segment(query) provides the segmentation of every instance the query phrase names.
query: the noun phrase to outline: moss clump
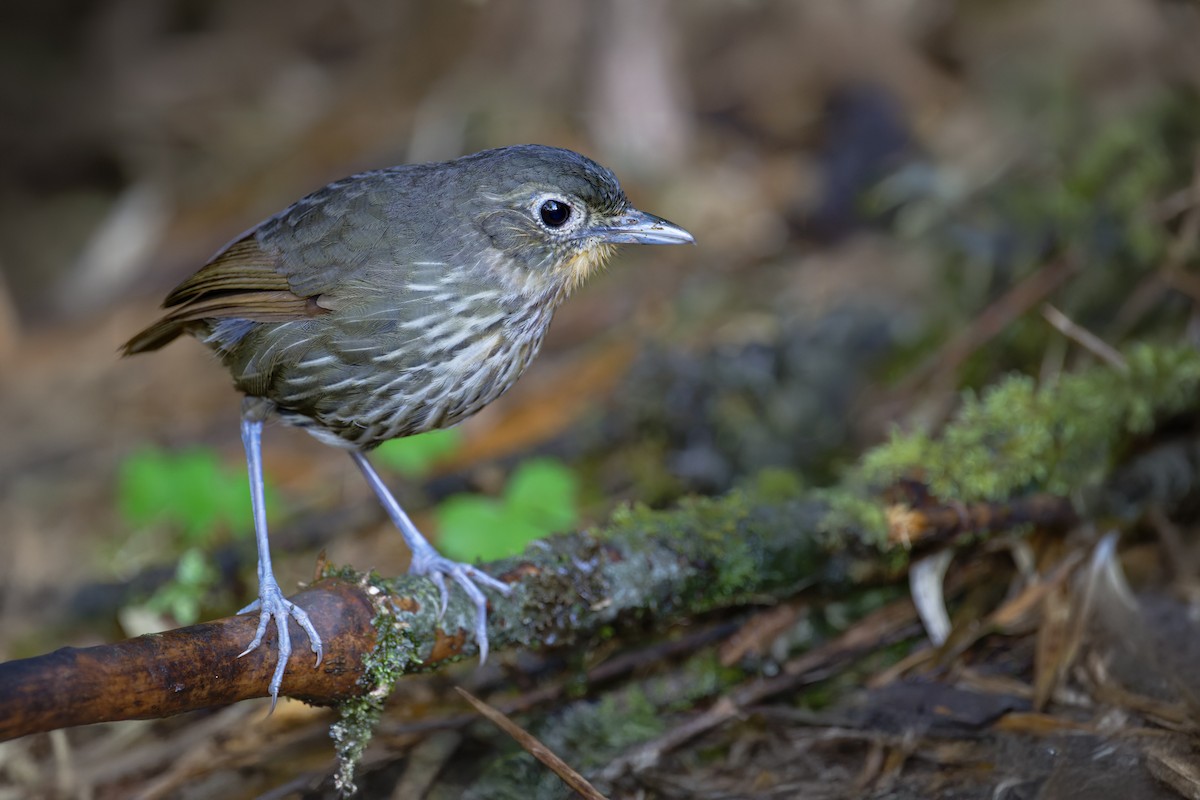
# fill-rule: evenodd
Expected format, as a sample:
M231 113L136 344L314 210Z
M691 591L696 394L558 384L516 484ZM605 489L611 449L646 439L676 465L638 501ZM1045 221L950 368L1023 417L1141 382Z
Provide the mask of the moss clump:
M340 719L330 727L330 736L334 740L337 759L337 767L334 777L335 788L341 797L348 797L358 792L353 780L355 771L379 721L383 703L364 696L343 703L339 708Z
M341 580L352 583L360 583L365 579L370 581L372 576L366 575L351 566L345 565L339 566L330 562L326 562L322 565L319 578L323 580L330 579L334 579Z
M1110 472L1124 440L1150 430L1154 422L1194 406L1200 385L1200 353L1191 348L1138 345L1125 351L1125 369L1102 365L1059 377L1058 382L1038 387L1029 376L1012 376L979 394L967 393L957 414L936 440L924 432L894 433L890 442L869 452L862 461L859 475L869 485L886 485L905 477L919 477L939 499L962 502L997 501L1037 491L1067 496L1096 484Z
M824 504L825 512L818 522L816 534L831 547L850 532L854 532L856 538L865 544L882 549L888 542L888 524L884 504L875 496L852 484L842 486L825 488L813 491L809 497Z
M664 598L666 609L686 607L697 613L752 598L785 583L795 585L820 567L816 539L806 536L785 552L768 544L788 529L809 530L808 519L814 515L813 508L798 509L801 495L795 495L793 504L783 501L778 479L768 480L771 500L763 499L754 485L714 498L689 498L667 513L634 507L617 513L602 534L607 542L618 542L629 553L626 562L634 574L644 570L640 556L659 554L649 560L663 570L676 570L682 577L691 572L693 579L681 577L676 597ZM689 565L709 565L716 553L720 554L720 569L692 569Z
M793 499L800 495L804 488L804 479L797 471L775 467L769 467L760 471L743 487L747 492L763 502L785 502Z
M357 792L353 779L355 771L379 721L385 701L399 678L420 662L418 647L411 639L408 629L400 624L390 611L381 609L372 621L377 633L377 643L374 649L363 658L364 673L358 684L364 688L362 694L340 704L338 708L340 719L330 727L330 735L335 744L338 765L334 776L335 788L345 798ZM383 593L375 597L387 597Z

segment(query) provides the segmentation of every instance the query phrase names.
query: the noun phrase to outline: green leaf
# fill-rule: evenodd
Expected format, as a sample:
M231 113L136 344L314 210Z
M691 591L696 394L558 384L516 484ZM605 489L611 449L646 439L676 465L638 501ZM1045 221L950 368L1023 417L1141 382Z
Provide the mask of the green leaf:
M158 589L147 602L148 607L159 612L168 613L181 624L185 625L197 622L204 597L211 590L218 580L217 572L204 552L196 548L189 548L180 558L173 579Z
M446 499L435 511L439 532L438 546L447 557L461 561L491 560L519 553L529 541L538 538L541 532L519 516L515 516L501 503L494 499L471 495L460 495Z
M504 493L505 503L510 509L538 523L548 532L559 531L573 527L578 521L577 501L579 490L578 480L571 470L556 460L543 458L524 462L509 480Z
M461 446L462 436L460 430L452 428L432 431L414 436L391 440L378 447L375 452L380 463L387 467L408 477L420 477L426 475L436 463L446 458Z
M202 447L169 454L150 447L133 453L122 463L118 478L118 505L126 520L135 527L168 526L177 531L183 544L189 546L204 543L219 529L225 528L235 535L244 535L252 529L249 488L244 470L223 465L215 452Z
M182 624L189 624L198 618L204 599L214 588L218 577L207 552L218 533L226 531L235 536L247 535L253 527L249 488L244 467L223 464L215 451L203 447L170 453L153 448L144 448L129 455L121 465L118 477L118 507L126 520L143 534L152 531L168 544L159 552L159 556L182 549L174 577L154 593L146 605L159 612L168 613ZM266 486L268 513L273 507L272 490Z
M193 548L184 552L178 562L176 572L176 580L183 585L195 587L206 587L212 585L217 577L216 571L207 556L200 550Z
M492 560L518 554L531 542L575 525L579 517L577 506L578 480L568 468L551 459L539 459L522 464L511 477L501 498L497 499L465 494L448 498L434 510L440 532L438 545L446 556L461 561Z

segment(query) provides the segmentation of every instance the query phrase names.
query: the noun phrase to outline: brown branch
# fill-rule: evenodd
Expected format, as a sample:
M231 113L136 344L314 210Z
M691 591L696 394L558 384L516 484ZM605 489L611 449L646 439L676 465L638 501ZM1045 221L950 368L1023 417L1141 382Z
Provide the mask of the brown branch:
M903 500L889 505L886 510L890 542L912 548L926 550L932 546L946 543L966 534L990 533L1013 529L1023 525L1034 525L1046 528L1061 529L1074 525L1078 520L1077 510L1069 499L1049 494L1033 494L1006 501L963 504L924 505Z
M83 648L64 648L45 655L0 664L0 740L63 727L107 721L164 717L186 711L224 705L264 695L275 663L273 633L261 647L241 658L236 657L253 637L258 616L241 615L156 634L150 634L112 644ZM296 651L284 681L288 695L329 703L358 694L362 659L376 644L371 622L376 613L363 588L344 581L325 581L291 598L307 611L325 639L325 657L319 670L314 670L304 634L292 623L291 633Z
M780 600L817 581L828 591L881 577L878 549L862 543L862 532L847 530L839 538L815 534L829 510L823 502L805 497L768 501L736 493L724 498L693 502L667 512L628 512L601 535L582 533L552 537L519 558L489 565L488 569L514 585L508 597L493 595L488 631L494 650L535 649L586 641L604 630L662 624L721 607ZM122 719L158 717L264 695L274 661L274 632L269 632L265 645L242 659L236 657L252 636L256 617L245 615L100 647L61 650L41 657L0 664L0 739L64 726ZM362 659L376 644L375 622L381 609L392 613L387 646L388 675L371 679L386 682L475 652L475 643L467 636L475 611L462 592L453 592L447 613L440 617L438 592L428 579L405 577L370 587L343 581L322 581L296 597L325 639L325 663L313 670L303 634L293 626L294 653L282 686L284 694L324 705L376 689L360 685Z
M1124 371L1128 371L1128 365L1124 358L1117 350L1095 334L1076 323L1052 304L1046 303L1042 309L1043 317L1054 327L1064 335L1071 339L1114 368Z
M493 596L488 632L494 649L535 648L585 639L613 623L641 624L644 619L672 620L706 608L790 594L807 582L806 569L822 549L807 527L793 524L795 515L813 517L820 509L800 501L755 507L743 497L704 503L614 526L605 538L585 533L556 537L529 551L525 558L488 566L516 585L508 597ZM274 663L274 630L270 631L263 646L240 660L236 657L252 637L257 618L245 615L99 647L60 650L43 656L0 664L0 740L71 725L123 719L159 717L264 695ZM389 631L390 679L475 652L475 643L467 637L475 611L463 593L455 591L443 618L436 588L427 579L407 577L387 582L390 602L378 603L380 589L343 581L322 581L294 598L307 611L324 638L325 662L314 670L304 635L292 626L295 651L282 685L284 694L317 703L333 703L377 688L360 685L363 658L375 648L377 608L392 610L393 626ZM724 540L707 526L740 528L742 559L733 561ZM723 585L727 593L717 602L707 596L714 585ZM790 563L793 569L781 573L776 566ZM726 573L738 568L739 582Z
M482 715L510 736L527 752L554 772L567 787L586 800L608 800L577 771L533 735L516 724L507 716L497 709L477 698L461 687L455 687L458 693L465 699Z
M719 607L781 600L818 581L825 592L896 578L904 565L887 571L876 548L855 544L858 532L848 531L841 537L813 536L826 509L821 503L804 499L755 503L736 495L617 523L603 537L586 533L554 537L520 558L491 565L488 570L514 584L509 597L493 596L488 631L494 649L534 649L586 640L607 627L639 627L649 622L666 623ZM159 717L264 696L275 657L273 628L263 646L241 659L236 657L252 637L257 617L244 615L107 645L81 649L66 648L43 656L0 664L0 740L71 725L126 719ZM381 589L342 580L323 580L293 599L309 613L325 642L325 661L314 670L304 635L292 625L293 655L283 682L284 694L318 704L333 704L375 688L361 685L363 658L376 647L375 619L384 609L393 615L392 677L422 671L476 651L467 634L474 607L457 591L442 618L436 590L427 579L407 577L386 582L390 600L381 603ZM922 509L923 539L942 541L1031 519L1017 504L1011 510L993 509L983 515ZM1040 523L1061 522L1064 517L1042 514ZM1055 510L1070 511L1063 500Z

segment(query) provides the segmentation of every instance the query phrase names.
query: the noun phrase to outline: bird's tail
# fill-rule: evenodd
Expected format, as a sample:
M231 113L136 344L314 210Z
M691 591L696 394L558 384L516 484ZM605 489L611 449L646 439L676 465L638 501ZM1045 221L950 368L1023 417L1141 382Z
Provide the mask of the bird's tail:
M121 356L130 356L135 354L157 350L168 344L186 331L187 322L167 316L154 323L135 335L120 348Z

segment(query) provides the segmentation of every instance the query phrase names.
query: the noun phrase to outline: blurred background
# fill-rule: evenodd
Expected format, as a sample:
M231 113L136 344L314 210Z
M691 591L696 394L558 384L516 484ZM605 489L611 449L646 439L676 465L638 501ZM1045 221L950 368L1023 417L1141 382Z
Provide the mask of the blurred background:
M573 148L614 169L635 204L691 230L696 247L629 248L559 312L542 356L517 387L434 452L385 459L401 499L438 541L437 508L468 495L490 499L466 518L519 527L502 505L516 470L533 456L553 466L543 485L572 496L566 511L546 510L558 530L601 521L621 501L666 505L685 494L721 492L765 468L783 468L819 484L895 425L937 425L964 387L979 387L1009 368L1048 376L1085 358L1042 318L1046 302L1108 342L1188 336L1200 290L1195 246L1200 202L1200 5L1192 0L739 0L472 1L362 0L49 0L0 8L0 514L0 659L95 643L233 610L255 594L235 391L206 348L189 339L149 356L119 360L117 346L154 318L160 298L232 237L328 181L365 168L454 157L485 148L528 141ZM278 576L285 587L310 577L315 554L391 575L403 571L408 556L349 462L302 433L273 427L265 440Z

